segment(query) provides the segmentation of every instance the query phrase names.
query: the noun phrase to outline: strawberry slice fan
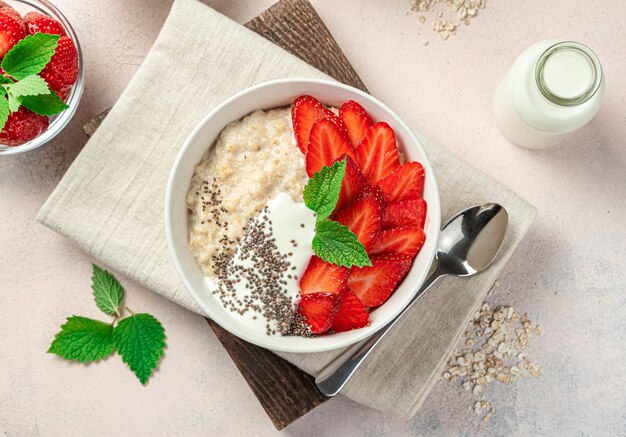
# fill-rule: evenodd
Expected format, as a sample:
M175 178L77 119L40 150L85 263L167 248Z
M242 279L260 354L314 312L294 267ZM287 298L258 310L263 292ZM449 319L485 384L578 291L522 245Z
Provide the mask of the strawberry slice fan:
M424 226L428 206L422 197L425 177L423 166L418 162L401 162L393 129L385 122L374 122L361 105L350 99L339 108L338 115L311 96L299 96L293 103L291 115L298 147L305 156L307 174L311 177L325 166L331 166L334 162L346 160L346 167L337 204L331 218L353 232L370 257L372 266L346 268L326 262L316 256L312 257L300 281L301 299L298 309L309 325L313 334L319 334L346 331L363 327L369 323L369 312L387 301L411 267L425 240Z

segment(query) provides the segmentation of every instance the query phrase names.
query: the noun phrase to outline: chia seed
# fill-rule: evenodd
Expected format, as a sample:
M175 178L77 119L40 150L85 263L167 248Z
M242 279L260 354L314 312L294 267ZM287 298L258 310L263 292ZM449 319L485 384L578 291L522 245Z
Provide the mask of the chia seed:
M226 310L243 316L249 312L253 314L252 319L256 320L258 315L264 317L267 322L265 327L266 334L311 336L310 328L303 317L295 310L291 297L287 295L287 278L293 278L288 272L297 269L286 259L294 253L284 254L278 249L266 206L261 218L253 218L243 227L244 235L237 242L230 240L224 235L218 240L221 244L220 250L212 257L214 273L217 279L217 289L213 293L219 298L222 305ZM207 202L212 218L218 226L228 227L228 222L220 220L221 213L228 213L221 204L220 192L217 188L217 182L214 178L211 186L205 181L205 192L211 197ZM238 298L235 284L243 283L246 293L243 299Z

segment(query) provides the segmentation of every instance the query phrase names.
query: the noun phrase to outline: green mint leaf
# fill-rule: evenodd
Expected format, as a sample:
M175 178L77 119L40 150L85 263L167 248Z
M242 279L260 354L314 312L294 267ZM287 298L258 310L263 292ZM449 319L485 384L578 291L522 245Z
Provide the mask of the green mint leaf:
M303 195L306 206L317 214L317 221L322 220L328 217L333 211L337 203L346 167L346 160L340 162L336 162L330 167L325 166L319 171L314 174L305 187Z
M6 74L19 81L31 75L35 75L41 72L49 62L51 58L54 54L59 40L59 35L36 33L36 34L27 36L17 43L5 56L1 65Z
M92 285L92 289L96 304L100 310L109 315L119 315L118 308L124 295L124 290L123 288L116 278L107 271L102 269L94 264L93 266Z
M135 314L132 316L121 320L114 330L113 336L116 347L124 362L128 364L130 368L136 375L141 383L145 385L163 354L164 349L166 344L165 339L164 329L160 322L151 315L145 314Z
M9 91L7 93L8 101L8 105L10 112L17 112L20 106L20 100L16 97Z
M40 115L49 116L57 114L70 107L54 92L50 92L49 94L42 94L35 96L26 96L20 97L21 104L28 109Z
M10 113L8 101L9 100L5 99L1 94L0 96L0 131L3 129L8 119L9 113Z
M4 76L0 75L0 84L12 84L13 82L12 80Z
M318 257L327 262L341 266L350 267L355 266L360 267L372 265L363 245L358 240L355 234L346 227L337 222L326 219L316 223L316 234L313 239L312 246L315 253Z
M103 322L79 316L73 316L68 318L65 324L61 326L61 331L57 333L47 353L55 354L67 360L72 360L83 362L96 361L109 356L114 353L115 347L113 336L113 326Z
M6 85L5 88L16 97L27 96L32 96L50 94L50 90L45 80L39 76L35 75L31 75L15 83Z

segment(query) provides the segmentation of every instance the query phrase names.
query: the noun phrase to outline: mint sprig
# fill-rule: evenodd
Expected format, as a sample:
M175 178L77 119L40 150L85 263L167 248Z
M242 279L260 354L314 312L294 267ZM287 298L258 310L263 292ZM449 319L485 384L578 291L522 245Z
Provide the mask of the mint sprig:
M0 130L4 127L11 112L19 111L20 105L40 115L47 116L55 115L69 108L55 92L51 90L46 82L39 74L43 71L54 55L60 36L51 34L38 33L27 36L12 47L2 60L1 66L4 71L0 78Z
M316 233L312 242L312 247L316 255L324 261L341 266L350 267L355 266L360 267L372 265L363 245L358 240L357 236L345 226L328 219L336 207L339 197L346 168L346 159L339 162L335 162L331 167L325 166L311 177L304 189L303 195L306 206L316 213Z
M344 160L339 162L335 162L331 167L324 167L311 178L304 189L303 196L306 206L310 209L316 212L317 220L321 220L327 218L333 211L338 201L342 183L346 168L346 161Z
M131 314L128 318L121 318L123 310L121 306L125 291L115 276L93 264L92 288L96 305L105 313L114 316L113 322L108 323L80 316L69 317L53 341L48 351L65 359L85 363L99 360L113 354L117 350L123 360L137 376L141 383L145 385L162 357L166 345L164 328L156 318L149 314L134 314L130 309L126 308Z
M55 52L60 36L51 34L35 33L37 34L27 36L14 45L5 56L1 65L6 74L15 80L19 81L31 75L35 75L40 73L50 61Z
M5 125L9 115L10 111L8 100L6 99L0 94L0 132L4 127Z
M97 361L113 354L115 350L115 346L113 338L113 325L93 319L77 316L72 316L67 319L66 323L61 326L61 331L57 333L48 351L49 352L60 356L67 360L73 360L85 363L86 362Z
M163 354L165 346L165 340L164 329L160 322L151 315L145 314L135 314L120 321L113 333L114 341L118 352L124 361L137 376L142 384L145 385Z
M341 266L349 267L356 266L360 267L372 265L363 245L358 241L357 236L346 227L337 222L326 219L317 222L316 227L316 234L313 239L312 244L313 249L317 256L327 262Z
M100 310L107 314L120 316L119 309L124 293L124 289L116 278L107 271L93 264L92 284L92 288L96 304Z
M69 107L56 93L52 92L51 93L34 96L24 96L19 98L21 105L34 112L40 115L49 116L54 115L63 111Z
M35 75L30 75L17 82L9 84L5 84L4 89L10 94L16 97L50 94L51 92L45 80L39 76Z

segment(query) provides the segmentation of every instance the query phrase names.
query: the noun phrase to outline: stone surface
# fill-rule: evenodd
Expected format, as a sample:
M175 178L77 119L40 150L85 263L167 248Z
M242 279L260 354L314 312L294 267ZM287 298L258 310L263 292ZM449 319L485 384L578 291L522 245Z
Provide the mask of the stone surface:
M443 43L427 25L420 25L416 14L405 15L409 0L389 0L384 7L369 1L329 2L312 2L371 92L397 111L408 122L521 194L539 208L537 221L503 273L489 301L498 304L512 304L542 326L543 335L531 343L527 353L544 367L542 376L507 386L492 384L485 391L486 399L493 399L497 412L482 432L493 435L622 435L626 433L626 355L625 346L626 270L619 262L626 259L626 115L626 59L626 43L622 35L626 4L616 0L602 2L530 0L522 6L492 0L473 22ZM66 362L44 353L59 325L71 314L101 317L90 298L90 259L63 238L33 221L37 211L86 141L81 125L113 103L148 51L169 10L170 0L109 0L105 8L98 0L56 0L57 4L78 30L86 60L86 91L76 118L55 142L30 154L0 158L0 216L4 219L0 236L0 332L0 435L271 435L277 432L203 319L122 278L127 290L127 306L155 314L166 327L169 346L156 374L147 387L142 387L117 357L88 367ZM518 53L534 41L551 37L561 37L585 42L599 54L607 77L607 94L599 116L564 145L546 151L532 152L512 146L498 133L490 110L494 87ZM479 420L472 410L473 397L440 383L416 417L408 423L366 408L339 397L323 405L281 432L285 435L473 435L480 430ZM236 20L243 23L273 3L218 0L207 3Z

